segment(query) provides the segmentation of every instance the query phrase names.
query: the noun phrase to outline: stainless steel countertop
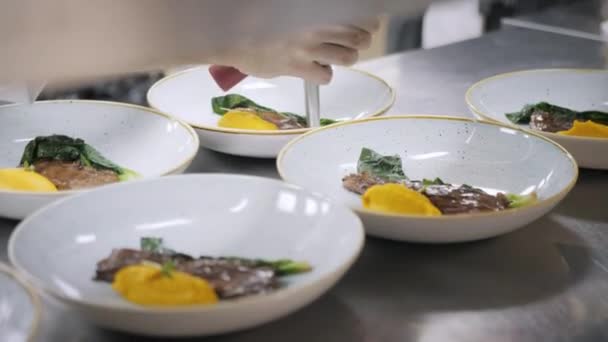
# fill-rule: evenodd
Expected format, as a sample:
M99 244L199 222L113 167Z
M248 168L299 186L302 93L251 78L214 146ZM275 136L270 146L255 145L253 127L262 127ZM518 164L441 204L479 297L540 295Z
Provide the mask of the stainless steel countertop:
M608 172L582 171L579 182L572 192L554 212L530 226L511 234L486 241L444 246L416 245L369 238L361 258L341 282L325 296L308 307L282 320L245 332L198 340L263 342L304 341L372 342L379 341L470 342L535 341L608 341ZM398 90L398 101L391 113L450 113L468 116L464 100L464 90L478 79L500 72L533 67L600 67L604 66L603 47L597 42L524 29L511 28L477 39L436 49L390 56L360 66L383 77ZM61 305L46 298L39 341L137 341L146 339L107 331L87 323ZM201 149L189 172L225 172L277 177L273 161L232 157ZM16 222L0 219L0 260L6 261L6 242Z
M602 0L587 0L567 6L560 6L546 11L514 18L506 18L502 20L503 25L520 27L573 36L588 39L600 41L608 39L602 36L601 27L602 20L607 20L608 20L608 13L606 13L604 19L602 19ZM607 7L604 11L608 11Z

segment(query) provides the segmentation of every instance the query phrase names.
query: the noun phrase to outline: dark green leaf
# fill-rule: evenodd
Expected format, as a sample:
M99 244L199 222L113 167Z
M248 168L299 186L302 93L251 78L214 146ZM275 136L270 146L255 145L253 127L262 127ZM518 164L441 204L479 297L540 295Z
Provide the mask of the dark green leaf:
M399 155L389 156L384 156L368 148L363 148L361 152L357 167L358 173L366 173L390 181L399 181L407 179L402 167L402 162Z
M259 105L253 101L243 96L236 94L228 94L228 95L217 97L212 98L212 106L214 113L222 115L230 110L240 108L244 108L262 111L278 112L270 108Z
M75 139L62 135L50 135L52 136L41 137L37 137L26 145L19 165L26 166L31 165L37 161L42 159L49 160L55 160L72 162L80 159L82 149L84 145L84 141L80 139Z
M526 105L521 111L512 113L507 113L506 116L510 121L516 124L527 124L531 121L531 116L535 109L535 105Z
M163 276L171 278L172 276L172 274L175 269L175 264L172 260L168 260L162 265L161 272L161 273Z
M506 196L509 201L509 208L519 208L527 206L532 204L536 202L537 200L537 194L533 192L532 194L526 195L506 194Z
M436 178L433 180L427 179L423 179L423 181L422 182L424 187L434 185L445 185L445 184L440 178Z
M162 238L150 237L142 237L140 240L140 250L145 251L153 253L162 253L164 247L163 246L163 242Z
M91 146L86 143L83 147L83 154L93 167L111 170L120 175L124 171L121 167L115 164L101 155L98 151Z
M325 126L330 125L336 123L340 122L339 121L330 119L322 118L321 117L320 122L321 126Z
M585 121L592 121L596 123L604 125L608 125L608 113L606 112L594 111L586 111L582 112L578 112L576 117L578 120Z

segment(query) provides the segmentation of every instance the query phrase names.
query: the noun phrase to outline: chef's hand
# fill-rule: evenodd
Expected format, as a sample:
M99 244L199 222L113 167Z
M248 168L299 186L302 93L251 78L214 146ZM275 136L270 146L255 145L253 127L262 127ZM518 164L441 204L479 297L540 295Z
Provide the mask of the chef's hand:
M332 70L330 65L350 66L357 62L359 57L359 51L370 47L372 40L372 36L379 28L379 19L374 19L367 22L354 25L340 25L321 27L313 31L303 33L280 40L260 44L256 43L247 44L222 52L215 58L214 63L234 67L244 73L250 75L263 78L271 78L279 76L295 76L319 84L328 84L332 78Z

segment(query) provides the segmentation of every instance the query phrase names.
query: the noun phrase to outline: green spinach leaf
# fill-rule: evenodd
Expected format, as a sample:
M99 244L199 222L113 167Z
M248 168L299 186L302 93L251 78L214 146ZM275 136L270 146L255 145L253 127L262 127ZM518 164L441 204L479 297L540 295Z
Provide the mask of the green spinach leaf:
M358 173L366 173L390 181L399 181L408 179L403 170L401 157L398 155L388 156L384 156L368 148L363 148L360 155L357 167Z
M228 94L228 95L216 97L212 98L212 106L214 113L222 115L233 109L240 108L245 108L263 111L277 112L270 108L259 105L253 101L241 95L235 94Z

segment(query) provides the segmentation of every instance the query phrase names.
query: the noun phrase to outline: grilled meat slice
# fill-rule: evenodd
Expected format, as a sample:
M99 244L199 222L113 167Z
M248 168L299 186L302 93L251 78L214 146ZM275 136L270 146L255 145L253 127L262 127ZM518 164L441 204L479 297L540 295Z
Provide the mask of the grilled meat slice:
M381 178L370 175L367 173L362 173L360 174L351 174L343 178L343 186L348 190L357 194L362 195L372 186L386 184L387 182Z
M542 131L547 132L553 132L564 131L568 130L572 127L574 122L571 118L560 115L554 115L549 112L537 109L531 114L530 127L533 129Z
M423 194L428 197L435 206L444 214L458 214L482 212L497 211L503 210L509 208L509 201L504 194L499 193L495 196L487 193L483 190L466 185L458 186L446 184L447 185L432 185L424 188Z
M118 175L113 170L99 170L89 166L84 166L79 162L70 162L54 160L44 160L33 163L34 170L50 180L56 186L58 190L63 190L78 189L94 187L119 181Z

